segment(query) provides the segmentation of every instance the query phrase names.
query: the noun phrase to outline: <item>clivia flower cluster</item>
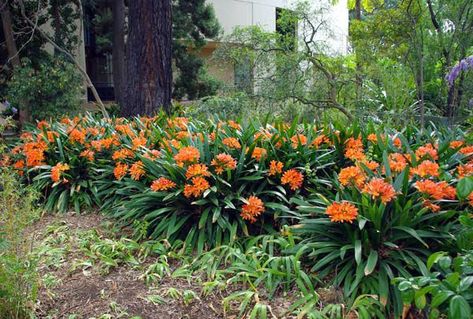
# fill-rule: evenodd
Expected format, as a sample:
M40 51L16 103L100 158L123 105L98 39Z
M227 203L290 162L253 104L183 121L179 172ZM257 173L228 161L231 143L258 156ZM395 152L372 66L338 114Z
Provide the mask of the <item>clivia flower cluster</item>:
M295 127L282 123L260 127L228 121L214 123L197 124L186 118L145 117L132 120L118 118L111 120L98 120L87 115L54 123L38 122L37 129L22 134L20 143L1 158L0 162L31 180L40 175L42 181L48 180L46 194L55 189L62 189L70 193L93 192L84 180L96 186L106 184L104 194L126 187L166 198L178 198L180 210L201 213L207 208L194 209L193 205L213 193L213 205L235 211L243 220L254 223L276 210L270 202L289 205L291 197L304 198L320 191L330 200L326 212L331 221L338 223L352 223L365 212L360 203L364 201L378 206L393 207L396 200L407 196L430 211L435 212L456 206L462 209L467 205L473 205L473 195L457 199L456 186L459 180L473 176L473 145L462 137L456 140L443 140L438 137L421 142L411 138L412 145L404 145L406 140L395 134L378 134L362 131L355 134L330 128L317 128L313 125ZM398 176L408 180L409 186L407 191L394 184ZM448 162L447 157L456 157L455 164ZM318 177L325 182L317 185ZM318 163L326 158L325 166Z

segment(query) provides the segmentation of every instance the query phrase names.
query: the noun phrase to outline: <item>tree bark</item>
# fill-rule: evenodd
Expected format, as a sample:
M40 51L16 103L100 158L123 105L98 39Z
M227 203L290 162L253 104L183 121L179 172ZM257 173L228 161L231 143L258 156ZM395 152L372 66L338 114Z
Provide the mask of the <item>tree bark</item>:
M16 44L13 33L13 30L11 18L11 14L9 9L8 4L3 1L0 1L0 5L3 9L1 12L1 16L3 29L9 60L12 64L14 68L20 65L20 60Z
M1 11L0 16L1 16L3 31L5 39L8 56L8 60L11 64L13 68L20 67L20 59L19 54L14 37L12 24L11 15L9 8L8 2L0 1ZM21 126L30 121L31 116L30 115L31 113L28 106L20 109L19 105L14 106L18 109L19 115L19 121Z
M125 76L125 44L124 35L125 13L125 7L124 0L113 0L112 5L113 29L112 63L113 65L113 79L115 100L119 106L123 105L124 86L123 88Z
M171 60L172 50L172 33L171 0L132 0L129 5L129 29L126 50L126 70L127 86L122 112L122 116L153 115L161 107L167 112L170 112L172 87L172 64Z

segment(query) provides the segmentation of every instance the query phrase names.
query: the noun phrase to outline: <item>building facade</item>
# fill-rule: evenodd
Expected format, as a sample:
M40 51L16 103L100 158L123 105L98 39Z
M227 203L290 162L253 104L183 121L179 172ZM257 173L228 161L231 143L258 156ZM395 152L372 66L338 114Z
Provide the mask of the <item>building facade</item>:
M295 4L297 0L208 0L213 6L217 17L223 29L223 36L230 34L237 27L258 26L266 31L271 32L277 32L277 20L279 9L291 10ZM339 0L332 4L330 0L310 0L309 3L313 9L323 7L327 9L325 19L328 26L328 32L318 35L318 40L324 41L329 49L328 54L346 54L348 50L349 12L347 5L347 0ZM239 69L233 65L218 63L220 64L213 63L210 57L219 44L219 41L209 41L207 45L201 52L202 56L206 57L208 62L207 66L210 74L223 81L228 84L235 84L238 80ZM298 34L303 33L300 25Z
M271 32L277 31L277 17L280 10L290 10L296 0L206 0L214 6L215 13L223 30L223 39L237 27L254 26L259 26L265 30ZM85 56L84 60L86 69L103 100L113 100L113 78L112 59L110 53L104 53L97 50L95 45L96 39L94 33L87 28L89 16L85 13L84 41L82 46L79 50L79 56ZM310 5L316 8L322 6L328 8L325 17L330 33L319 35L321 40L325 41L332 54L346 54L348 46L348 26L349 22L347 4L347 0L339 0L334 4L330 4L328 0L309 0ZM206 59L209 73L218 79L229 85L235 84L238 80L238 74L242 72L234 65L222 63L216 63L210 58L222 40L210 40L199 54Z

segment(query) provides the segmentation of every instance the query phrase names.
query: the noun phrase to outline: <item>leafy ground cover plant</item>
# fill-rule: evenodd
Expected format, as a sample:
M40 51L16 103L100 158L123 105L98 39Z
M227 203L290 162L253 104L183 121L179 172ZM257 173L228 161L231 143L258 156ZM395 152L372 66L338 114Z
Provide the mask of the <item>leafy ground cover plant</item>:
M396 278L394 281L398 286L404 302L408 307L412 305L425 313L426 317L431 318L438 318L442 315L448 315L449 318L471 318L473 302L473 253L469 251L454 258L452 258L444 252L438 252L431 255L427 261L427 268L428 272L422 276L407 278Z

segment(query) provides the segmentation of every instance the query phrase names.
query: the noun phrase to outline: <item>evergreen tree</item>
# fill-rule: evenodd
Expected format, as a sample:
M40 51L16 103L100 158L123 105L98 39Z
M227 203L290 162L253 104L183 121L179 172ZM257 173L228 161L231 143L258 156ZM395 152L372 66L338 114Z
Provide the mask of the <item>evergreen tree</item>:
M206 44L208 39L215 39L219 34L221 29L212 6L204 0L172 0L172 21L173 25L172 54L173 61L176 68L176 77L173 84L173 97L194 99L215 94L219 82L207 74L204 59L200 57L198 53ZM85 2L95 14L95 18L91 21L95 30L98 49L104 52L110 52L119 38L111 38L124 31L116 28L123 28L123 23L114 24L114 20L109 9L112 4L116 7L118 2L127 4L127 1L91 0ZM124 65L124 61L120 64L114 56L115 65L120 65ZM115 93L117 102L121 99Z
M208 39L216 38L219 34L220 30L220 26L214 12L213 7L204 0L173 0L173 44L172 49L174 62L178 72L175 80L173 94L175 98L187 97L189 99L194 99L214 94L217 88L217 82L208 76L206 72L203 59L196 54L206 45Z

